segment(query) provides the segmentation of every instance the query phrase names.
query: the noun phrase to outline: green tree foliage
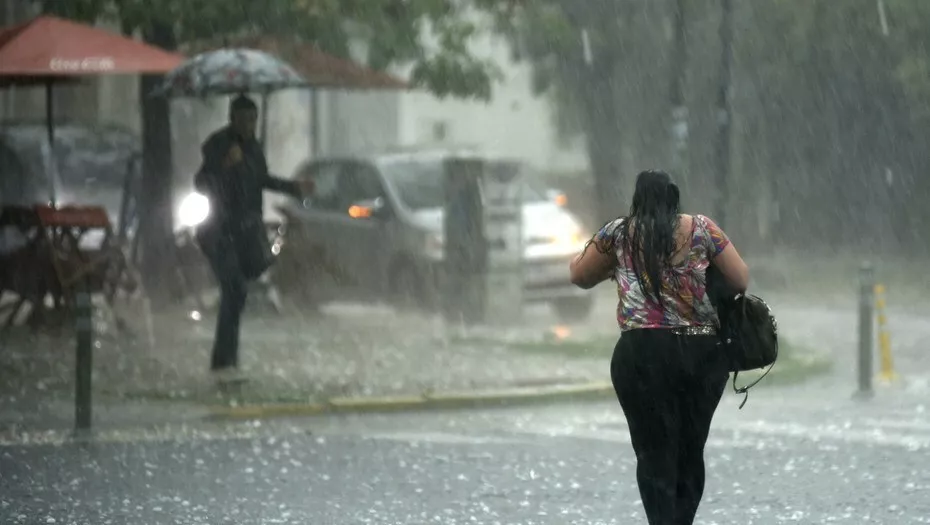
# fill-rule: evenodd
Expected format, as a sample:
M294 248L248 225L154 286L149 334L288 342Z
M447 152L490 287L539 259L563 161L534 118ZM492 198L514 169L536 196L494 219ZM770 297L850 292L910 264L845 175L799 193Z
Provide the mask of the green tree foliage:
M126 34L140 29L144 35L155 25L164 24L173 28L178 43L216 38L220 35L265 34L296 36L331 54L348 58L350 42L363 43L368 52L368 65L379 70L398 63L414 63L413 82L441 96L489 99L497 70L490 62L471 56L467 45L476 28L463 13L469 9L480 8L495 9L502 14L511 0L462 2L449 0L267 0L260 2L249 0L214 1L206 0L45 0L46 11L89 22L103 16L119 20ZM422 39L424 28L433 38Z

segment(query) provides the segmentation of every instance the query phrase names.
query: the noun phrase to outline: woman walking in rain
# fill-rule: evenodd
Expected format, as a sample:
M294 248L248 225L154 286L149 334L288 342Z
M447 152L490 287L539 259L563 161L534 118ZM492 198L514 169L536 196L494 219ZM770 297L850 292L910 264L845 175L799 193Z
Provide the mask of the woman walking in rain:
M717 317L706 290L706 271L714 264L732 288L745 292L749 278L749 269L725 234L709 217L679 213L679 190L667 173L647 170L638 175L629 215L612 221L602 227L570 265L571 281L586 290L610 278L617 283L619 302L617 313L621 334L611 361L611 380L627 421L637 462L637 481L649 525L692 525L704 490L705 474L703 453L711 422L728 378L728 363L716 336Z

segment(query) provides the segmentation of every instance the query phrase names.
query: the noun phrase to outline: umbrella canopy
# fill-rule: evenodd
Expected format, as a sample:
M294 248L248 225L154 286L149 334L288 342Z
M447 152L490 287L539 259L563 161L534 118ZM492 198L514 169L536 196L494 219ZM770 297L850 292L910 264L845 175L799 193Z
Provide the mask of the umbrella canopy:
M43 84L88 75L159 73L169 72L183 62L184 57L105 30L51 16L41 16L19 25L0 30L0 85L31 84Z
M279 57L291 65L307 82L310 87L336 89L365 90L376 90L387 89L402 90L410 88L408 83L387 73L377 71L351 61L334 56L321 51L312 45L298 40L269 36L248 36L239 38L227 39L222 43L203 41L193 43L185 48L194 53L210 51L229 46L256 49Z
M283 89L308 87L307 81L290 66L279 59L265 52L249 49L237 48L235 49L222 49L199 54L188 60L167 75L162 85L156 90L155 94L171 97L205 97L211 95L233 94L250 92L264 94Z

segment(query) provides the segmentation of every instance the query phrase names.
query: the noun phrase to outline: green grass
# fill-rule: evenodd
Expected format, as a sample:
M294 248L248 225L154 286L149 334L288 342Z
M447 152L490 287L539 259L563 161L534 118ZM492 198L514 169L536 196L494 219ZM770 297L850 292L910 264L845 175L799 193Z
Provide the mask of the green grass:
M832 362L822 353L810 348L787 341L782 341L779 350L779 357L771 371L757 386L795 384L827 372L832 368ZM602 336L586 340L571 340L559 341L553 340L506 342L496 342L513 351L526 353L563 356L567 358L588 359L604 359L606 363L611 357L617 338ZM740 373L737 384L741 386L750 383L762 374L762 370ZM481 343L481 339L467 339L472 343Z
M554 340L509 342L504 345L509 349L522 352L550 355L563 355L567 357L582 358L610 358L612 354L617 341L616 337L603 336L586 340L566 340L562 341Z
M831 371L833 363L829 358L810 349L782 343L780 347L779 357L771 371L757 386L761 387L768 386L780 386L800 383ZM743 386L753 383L764 371L751 371L740 373L737 379L737 386Z

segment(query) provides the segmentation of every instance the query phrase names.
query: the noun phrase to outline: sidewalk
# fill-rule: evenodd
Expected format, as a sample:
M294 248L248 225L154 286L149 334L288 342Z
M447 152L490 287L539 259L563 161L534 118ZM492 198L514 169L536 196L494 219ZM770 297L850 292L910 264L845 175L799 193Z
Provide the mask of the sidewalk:
M152 420L171 419L173 409L160 408L167 403L185 414L192 408L278 403L320 404L335 398L405 397L532 387L563 387L609 381L608 364L612 325L604 321L602 334L592 334L603 350L569 358L563 353L530 352L534 342L554 338L545 313L528 316L535 321L518 329L468 331L445 327L441 321L414 315L400 315L382 307L334 306L315 319L259 313L247 314L242 329L241 367L248 381L235 392L219 388L207 372L214 320L210 315L197 322L179 316L155 320L156 346L151 348L143 335L140 341L117 340L100 319L94 355L94 404L101 407L94 419L103 422L108 414L127 420L147 415L144 406L153 405ZM9 339L0 353L0 427L57 427L71 422L73 407L74 340L71 335L33 337L19 332Z
M144 323L133 323L142 336L137 342L116 339L103 319L99 319L94 361L95 426L141 426L204 420L208 415L241 418L347 410L399 409L432 406L459 406L586 395L610 397L609 362L617 331L613 317L613 293L609 290L591 318L581 325L563 326L545 308L528 310L525 321L515 328L488 328L463 331L434 318L395 312L387 308L340 305L329 306L319 318L252 312L246 314L242 332L241 364L248 381L237 389L219 388L207 371L214 321L211 315L196 322L181 314L156 319L154 348L144 338ZM73 421L74 341L72 335L31 337L19 332L0 351L0 430L69 429ZM792 307L782 318L783 336L792 343L840 356L846 340L822 329L816 318L834 320L809 306L803 311ZM762 386L776 384L781 374L791 375L791 364L783 359Z

